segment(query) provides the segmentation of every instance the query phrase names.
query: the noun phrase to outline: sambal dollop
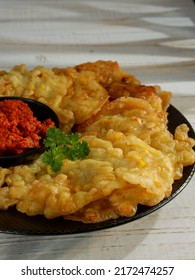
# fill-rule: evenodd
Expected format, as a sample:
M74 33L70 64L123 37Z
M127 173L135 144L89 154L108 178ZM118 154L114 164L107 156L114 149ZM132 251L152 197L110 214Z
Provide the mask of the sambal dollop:
M0 102L0 156L11 155L15 155L22 154L28 151L33 148L40 148L42 141L46 134L47 129L50 127L55 126L55 124L51 119L47 119L42 122L37 119L34 115L33 112L27 104L21 100L14 100L6 99Z

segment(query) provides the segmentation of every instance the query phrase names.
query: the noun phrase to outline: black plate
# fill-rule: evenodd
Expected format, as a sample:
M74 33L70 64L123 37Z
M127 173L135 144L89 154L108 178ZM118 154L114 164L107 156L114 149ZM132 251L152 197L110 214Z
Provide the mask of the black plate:
M139 206L136 215L130 218L120 218L96 224L85 224L78 222L66 221L62 218L58 218L50 220L48 220L42 216L30 217L24 214L17 212L15 208L11 208L7 211L0 211L0 232L8 233L42 235L70 234L72 234L93 231L109 228L117 226L131 222L135 220L143 217L155 211L163 206L169 202L184 189L189 182L193 175L195 170L195 165L184 168L183 178L182 179L175 181L173 185L173 190L171 196L153 207ZM195 134L192 127L187 120L176 108L171 105L168 110L169 114L169 130L173 133L175 129L178 125L182 123L186 123L190 129L189 134L190 138L195 138Z

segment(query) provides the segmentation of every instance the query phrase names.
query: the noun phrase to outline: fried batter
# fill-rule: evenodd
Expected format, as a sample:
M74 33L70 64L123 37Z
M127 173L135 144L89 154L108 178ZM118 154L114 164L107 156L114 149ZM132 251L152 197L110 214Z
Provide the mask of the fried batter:
M173 136L168 130L167 109L170 103L171 93L162 90L157 86L144 86L134 76L123 71L116 62L108 61L96 61L62 69L47 69L41 66L29 71L24 65L16 66L8 72L0 71L0 96L7 96L13 95L32 98L49 105L59 116L61 128L67 133L74 131L80 132L81 140L87 141L90 148L90 153L86 159L73 161L64 158L61 170L55 173L42 161L42 155L31 164L5 168L0 167L0 209L5 210L15 205L17 210L30 216L43 215L49 219L62 216L66 219L81 221L85 223L96 223L123 216L128 217L135 215L138 204L153 206L171 195L174 180L181 179L183 172L183 167L195 163L194 140L188 137L188 127L184 124L177 127Z

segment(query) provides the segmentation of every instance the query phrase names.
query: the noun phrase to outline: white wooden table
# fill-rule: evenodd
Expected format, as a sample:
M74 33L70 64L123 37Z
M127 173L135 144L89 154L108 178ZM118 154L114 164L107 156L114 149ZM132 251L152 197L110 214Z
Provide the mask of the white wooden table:
M176 106L187 118L195 129L195 3L191 0L111 0L87 0L83 1L43 0L0 0L0 69L9 69L14 65L24 63L30 68L41 64L47 67L65 67L88 61L95 61L99 59L110 60L117 60L124 69L134 74L145 84L159 84L164 89L171 90L173 94L172 104ZM95 232L72 235L48 236L29 236L0 233L0 259L62 259L123 259L195 259L195 175L188 185L175 199L159 210L139 220L114 228Z

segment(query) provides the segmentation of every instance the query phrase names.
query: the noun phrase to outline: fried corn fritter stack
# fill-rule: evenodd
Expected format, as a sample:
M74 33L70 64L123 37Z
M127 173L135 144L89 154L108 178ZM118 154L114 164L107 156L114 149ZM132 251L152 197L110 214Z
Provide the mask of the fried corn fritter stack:
M20 96L35 99L48 105L58 114L60 121L60 128L67 133L74 131L79 132L82 140L88 141L90 152L86 159L73 161L64 158L62 169L58 172L53 172L42 160L42 155L31 164L5 168L0 168L0 209L6 210L11 206L15 205L17 210L30 216L41 214L49 219L61 216L67 219L79 221L86 223L96 223L122 216L129 217L135 215L138 204L153 206L171 195L173 181L182 178L184 166L192 165L195 161L195 155L193 148L195 141L188 137L188 127L184 124L178 125L173 136L167 129L167 109L170 103L171 93L162 90L157 86L144 86L134 76L124 72L115 61L98 61L93 63L85 63L71 68L57 69L47 69L43 67L37 67L32 70L26 69L25 65L16 66L10 72L0 71L0 96Z

